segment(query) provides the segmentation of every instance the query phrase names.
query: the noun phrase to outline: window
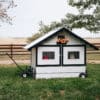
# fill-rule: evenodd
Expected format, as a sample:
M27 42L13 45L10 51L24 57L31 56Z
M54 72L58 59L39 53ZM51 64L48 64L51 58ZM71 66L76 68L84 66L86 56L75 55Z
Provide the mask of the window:
M55 66L53 65L58 66L60 65L60 55L59 57L60 50L59 46L55 45L45 45L37 47L36 52L36 56L37 54L36 59L36 65L39 66Z
M68 59L79 59L79 52L77 51L73 52L68 52Z
M60 37L60 39L64 39L65 37L65 35L63 34L59 34L58 36L58 40Z
M51 59L55 59L55 53L53 52L43 52L42 55L42 59L45 60Z
M69 40L70 39L66 38L64 34L59 34L57 40L57 44L66 44Z

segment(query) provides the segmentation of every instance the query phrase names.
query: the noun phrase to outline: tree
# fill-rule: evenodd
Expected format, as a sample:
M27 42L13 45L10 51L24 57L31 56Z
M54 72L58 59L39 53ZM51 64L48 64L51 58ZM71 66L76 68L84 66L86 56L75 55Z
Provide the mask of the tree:
M41 21L39 25L40 27L38 33L37 33L30 38L28 38L28 40L29 42L38 38L39 37L40 37L51 30L60 26L62 26L66 25L68 29L73 30L71 29L78 28L85 28L85 29L90 31L91 32L99 32L100 30L100 0L68 0L68 4L73 7L76 8L77 8L78 12L79 12L78 14L68 13L66 14L65 18L61 19L61 21L60 22L56 22L56 21L51 23L50 25L46 25L42 22Z
M42 36L51 30L55 29L56 28L61 26L61 23L59 22L53 22L49 25L45 25L41 20L39 24L39 29L37 33L36 33L31 37L29 37L27 42L30 42L37 39L38 38Z
M88 30L92 32L99 32L100 30L100 0L69 0L68 3L69 5L73 7L78 9L79 13L80 14L76 14L76 15L71 13L67 14L65 19L63 19L61 20L65 23L68 23L69 27L74 28L83 28L83 27Z
M2 22L6 22L10 24L11 24L12 18L8 15L7 11L11 8L15 7L17 5L15 5L13 0L1 0L0 3L0 21Z

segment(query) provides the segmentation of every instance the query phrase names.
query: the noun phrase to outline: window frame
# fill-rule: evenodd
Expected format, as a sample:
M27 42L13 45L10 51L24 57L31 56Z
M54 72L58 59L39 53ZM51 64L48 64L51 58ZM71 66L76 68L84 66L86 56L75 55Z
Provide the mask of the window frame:
M80 59L80 51L68 51L68 59ZM71 57L72 56L74 57Z
M56 63L52 64L54 63L46 64L40 64L38 60L38 55L39 57L38 52L38 48L41 47L51 47L49 48L54 47L58 47L58 51L59 53L57 54L60 54L60 47L57 45L40 45L36 47L36 66L39 67L50 67L48 66L53 67L62 65L61 64L61 60L60 55L58 58L56 56L56 52L55 55L55 59L56 57L58 60L58 61L57 65ZM44 61L50 61L48 60L41 60ZM53 49L52 50L53 52ZM47 51L47 50L46 49L46 51ZM41 59L42 59L42 58L41 57Z
M70 66L78 66L76 67L81 66L86 66L86 45L64 45L62 49L63 53L62 55L63 55L62 59L63 63L62 61L62 66L67 66L65 67ZM64 48L67 47L70 49L70 50L68 50L66 54L69 54L67 53L71 51L71 52L75 51L76 53L77 51L80 52L79 56L80 54L79 58L80 56L80 59L68 59L68 55L66 60L70 60L70 62L76 61L77 62L77 61L80 62L78 60L82 59L81 58L81 53L80 50L71 50L71 48L71 47L74 48L80 47L78 48L83 47L84 51L83 52L84 56L83 57L83 62L82 63L66 63L64 62L64 58L65 54L64 53Z
M51 51L43 51L42 54L42 59L45 60L51 60L55 59L55 52ZM50 53L51 53L51 54L50 55Z
M50 67L48 66L53 67L60 66L58 67L63 66L67 66L65 67L70 66L68 67L74 66L78 66L76 67L81 66L86 66L86 45L38 45L40 46L36 46L36 67ZM64 54L64 50L63 52L65 46L66 47L70 47L68 48L72 47L76 48L77 47L83 47L84 51L83 50L84 55L84 59L83 63L75 64L64 63L64 61L62 60L64 60L62 56L60 55L59 60L59 64L54 64L48 65L50 64L44 65L42 65L38 64L38 60L37 62L38 56L38 47L58 47L59 49L59 54L61 54L61 51L63 56ZM78 60L76 59L75 59L73 60ZM70 48L70 50L71 50L71 49ZM81 53L80 54L81 56ZM56 57L56 54L55 55Z

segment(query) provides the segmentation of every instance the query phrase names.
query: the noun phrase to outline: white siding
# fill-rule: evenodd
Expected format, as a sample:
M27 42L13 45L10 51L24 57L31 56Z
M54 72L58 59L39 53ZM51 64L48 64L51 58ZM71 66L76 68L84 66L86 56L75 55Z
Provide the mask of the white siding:
M36 66L36 48L32 48L32 52L31 50L32 54L31 57L32 55L31 60L32 58L31 63L32 68L35 68Z
M36 70L36 79L41 78L47 78L45 79L52 78L63 78L66 77L64 78L71 77L79 77L80 73L85 73L86 69L86 67L84 66L75 66L69 67L71 66L66 66L64 67L37 67Z
M77 38L73 36L68 33L64 33L67 39L68 37L69 41L66 45L73 45L78 44L76 45L81 44L85 44ZM58 35L54 36L50 39L49 39L42 43L44 44L41 45L56 45L56 43ZM61 34L61 33L60 32L60 34ZM63 34L63 33L62 32L62 34Z

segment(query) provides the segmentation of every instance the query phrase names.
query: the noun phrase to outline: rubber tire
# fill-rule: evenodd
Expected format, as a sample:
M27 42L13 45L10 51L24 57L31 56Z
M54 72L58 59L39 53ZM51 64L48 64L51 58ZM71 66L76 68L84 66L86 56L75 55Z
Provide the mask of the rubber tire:
M79 77L82 78L86 78L86 74L84 73L80 73Z
M26 78L27 76L26 72L25 74L24 72L22 75L23 78Z

